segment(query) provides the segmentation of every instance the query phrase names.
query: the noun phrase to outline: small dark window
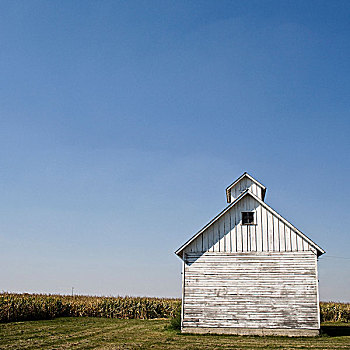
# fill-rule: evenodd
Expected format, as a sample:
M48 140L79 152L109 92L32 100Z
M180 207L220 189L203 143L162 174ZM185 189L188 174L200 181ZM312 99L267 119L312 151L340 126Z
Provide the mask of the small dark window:
M242 224L246 225L253 224L254 224L254 212L242 212Z

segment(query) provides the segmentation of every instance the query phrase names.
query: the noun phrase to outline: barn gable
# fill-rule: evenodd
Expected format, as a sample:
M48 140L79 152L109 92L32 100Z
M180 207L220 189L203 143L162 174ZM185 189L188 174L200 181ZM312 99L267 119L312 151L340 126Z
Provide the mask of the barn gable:
M272 252L295 251L312 251L318 256L324 253L324 250L317 245L305 235L254 194L247 188L238 198L227 207L210 222L180 248L176 252L177 256L183 257L183 253L198 252ZM253 212L254 218L254 225L246 225L242 223L242 212Z

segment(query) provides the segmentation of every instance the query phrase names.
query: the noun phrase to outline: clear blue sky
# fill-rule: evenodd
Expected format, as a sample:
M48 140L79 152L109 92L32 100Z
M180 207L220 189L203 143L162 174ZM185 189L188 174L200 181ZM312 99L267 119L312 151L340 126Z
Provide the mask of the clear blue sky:
M294 224L328 252L319 263L321 300L350 300L350 259L337 259L332 256L349 258L350 140L350 1L38 1L11 1L0 2L0 260L0 291L70 293L72 285L80 294L180 296L181 286L181 263L173 252L225 206L225 187L246 170L267 186L266 202Z

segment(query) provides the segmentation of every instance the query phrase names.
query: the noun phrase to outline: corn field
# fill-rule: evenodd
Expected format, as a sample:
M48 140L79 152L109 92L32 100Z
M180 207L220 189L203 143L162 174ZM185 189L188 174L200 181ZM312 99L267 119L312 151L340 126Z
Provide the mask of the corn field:
M101 317L125 319L141 319L164 318L174 317L177 309L180 303L180 299L160 298L134 297L109 297L87 296L65 296L59 295L27 294L0 293L0 322L50 319L58 317L65 317L69 316L80 317Z
M109 297L87 296L66 296L60 295L28 294L0 293L0 322L50 319L58 317L65 317L69 316L82 317L101 317L125 319L141 319L164 318L173 318L178 311L181 303L180 299L162 298L134 297ZM320 306L322 322L328 321L333 322L350 322L350 304L345 303L321 302Z
M350 303L345 303L325 302L321 302L320 304L321 318L321 322L327 322L325 321L335 322L339 321L340 322L350 322Z

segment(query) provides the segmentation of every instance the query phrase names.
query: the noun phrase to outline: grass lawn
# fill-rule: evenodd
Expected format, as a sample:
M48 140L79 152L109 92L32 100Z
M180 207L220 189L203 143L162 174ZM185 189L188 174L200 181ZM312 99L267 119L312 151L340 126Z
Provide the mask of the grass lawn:
M182 335L178 332L166 328L169 322L168 320L125 320L98 318L71 318L58 318L53 320L16 322L5 324L0 324L0 349L51 349L147 349L273 349L350 349L350 323L325 323L322 328L324 334L315 338L299 338L271 337L195 335Z

